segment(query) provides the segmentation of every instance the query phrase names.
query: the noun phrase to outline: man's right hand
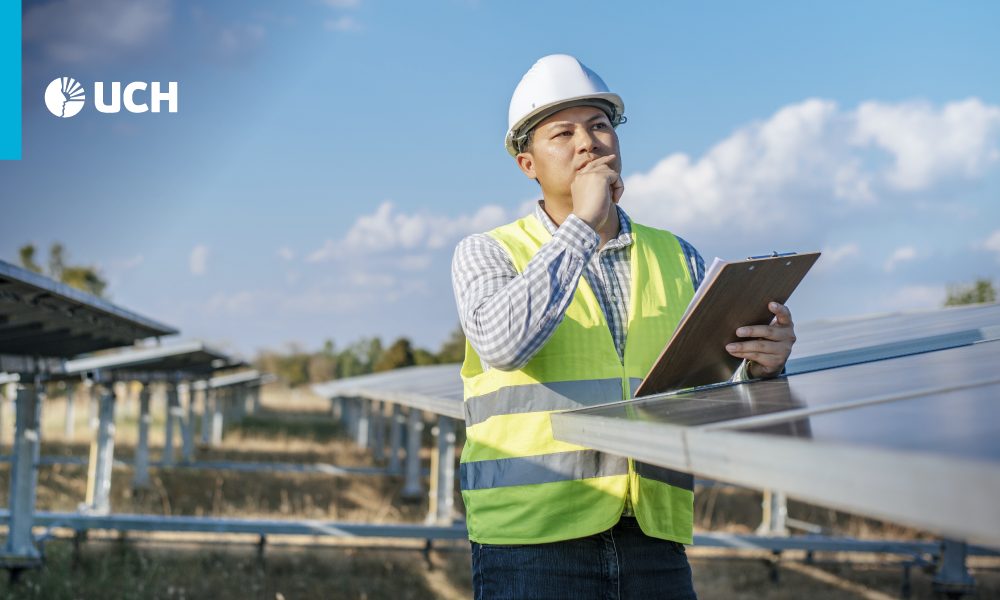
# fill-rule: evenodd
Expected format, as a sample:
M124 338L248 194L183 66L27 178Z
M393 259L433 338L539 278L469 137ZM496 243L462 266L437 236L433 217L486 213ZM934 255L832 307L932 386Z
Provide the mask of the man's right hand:
M593 228L596 232L600 232L608 220L612 203L617 203L625 189L620 176L611 166L617 155L612 154L592 160L578 171L571 185L571 190L573 205L573 213Z

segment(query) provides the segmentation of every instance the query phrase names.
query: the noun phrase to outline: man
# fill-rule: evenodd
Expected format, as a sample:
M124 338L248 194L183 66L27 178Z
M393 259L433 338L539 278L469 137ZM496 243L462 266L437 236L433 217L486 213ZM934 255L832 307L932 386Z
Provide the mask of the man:
M695 598L684 545L692 543L693 477L558 441L551 436L550 412L628 398L663 348L705 272L700 254L678 236L632 222L618 204L624 193L619 143L615 127L624 121L623 103L596 74L569 55L554 55L541 58L522 78L511 99L506 147L523 173L539 183L543 196L531 215L487 233L470 236L458 244L453 263L453 282L462 325L468 340L463 368L467 441L462 453L461 478L472 551L473 582L476 598ZM776 315L770 326L742 326L737 333L749 340L726 347L732 355L746 359L738 376L767 377L781 373L795 339L789 309L773 303L768 307Z

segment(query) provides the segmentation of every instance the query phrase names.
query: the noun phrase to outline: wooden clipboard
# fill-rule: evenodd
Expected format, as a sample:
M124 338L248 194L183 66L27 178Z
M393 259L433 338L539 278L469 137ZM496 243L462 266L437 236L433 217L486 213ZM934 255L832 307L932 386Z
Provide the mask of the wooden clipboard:
M819 251L801 254L775 255L725 263L712 279L703 283L705 287L695 299L651 369L635 392L635 397L721 382L730 378L742 361L728 353L724 348L728 343L746 340L735 335L736 329L744 325L769 324L774 316L766 307L771 300L784 304L820 255Z

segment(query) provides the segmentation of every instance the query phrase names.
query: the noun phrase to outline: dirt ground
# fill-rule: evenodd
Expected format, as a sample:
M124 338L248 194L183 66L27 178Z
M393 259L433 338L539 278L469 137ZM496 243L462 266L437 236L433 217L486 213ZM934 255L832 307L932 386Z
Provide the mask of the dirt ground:
M0 579L0 598L89 599L196 599L227 600L325 598L402 599L465 598L471 595L468 544L439 542L427 553L421 541L272 537L261 551L254 536L130 533L126 536L94 532L78 544L64 531L44 543L45 567L23 573L16 583ZM304 518L385 523L422 521L427 511L427 502L407 503L401 497L402 481L397 477L300 473L151 469L151 488L132 492L130 467L115 467L112 484L112 512L275 518ZM809 564L801 552L786 552L779 559L767 553L692 547L688 550L700 599L771 598L775 599L900 598L904 557L817 553ZM346 439L329 417L326 402L305 392L272 388L265 391L263 413L228 428L221 448L198 448L198 459L329 463L341 466L372 466L372 458ZM760 493L732 487L709 487L696 490L696 524L699 530L750 533L761 520ZM790 501L789 515L841 534L865 538L934 539L921 532ZM43 455L87 456L89 433L87 405L77 402L73 437L63 437L65 401L59 397L46 400L43 416ZM85 495L86 466L52 465L39 468L37 507L44 510L74 511ZM130 459L135 449L137 413L125 393L116 418L116 458ZM969 565L978 585L974 598L1000 598L1000 560L973 558ZM933 598L932 573L916 567L910 570L911 598ZM162 410L154 404L151 442L155 461L163 444ZM9 453L11 417L5 407L0 426L5 453ZM0 464L0 489L7 489L8 464Z

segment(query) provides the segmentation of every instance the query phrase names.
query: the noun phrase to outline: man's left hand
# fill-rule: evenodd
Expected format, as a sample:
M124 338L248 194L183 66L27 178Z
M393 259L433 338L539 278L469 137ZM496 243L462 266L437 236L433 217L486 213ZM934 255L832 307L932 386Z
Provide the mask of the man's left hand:
M735 333L740 337L758 339L728 344L725 349L733 356L751 361L748 371L751 377L770 377L779 374L784 367L796 339L791 313L787 307L777 302L770 302L767 308L775 315L770 325L741 326Z

